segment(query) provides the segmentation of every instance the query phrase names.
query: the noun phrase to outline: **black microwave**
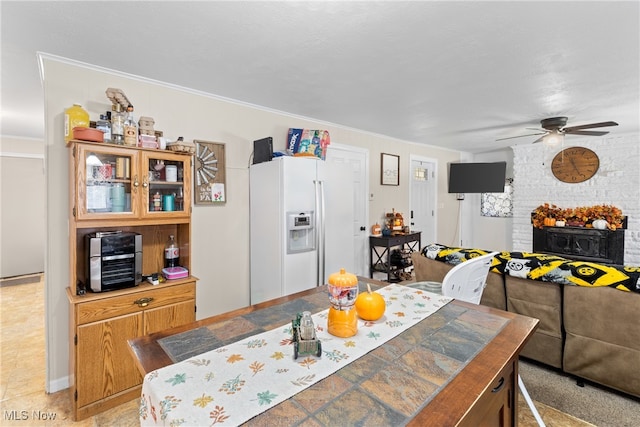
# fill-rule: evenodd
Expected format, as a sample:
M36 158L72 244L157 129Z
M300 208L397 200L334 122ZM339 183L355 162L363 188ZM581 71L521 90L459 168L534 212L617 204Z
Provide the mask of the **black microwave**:
M142 280L142 235L134 232L111 231L91 233L85 236L85 242L87 258L87 288L94 292L102 292L138 286Z

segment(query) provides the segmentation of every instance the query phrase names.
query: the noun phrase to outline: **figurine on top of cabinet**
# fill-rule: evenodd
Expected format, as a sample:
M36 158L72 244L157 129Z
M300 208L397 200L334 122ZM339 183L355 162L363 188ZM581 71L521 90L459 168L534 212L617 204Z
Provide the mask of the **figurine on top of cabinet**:
M387 213L385 222L386 227L391 230L391 235L404 235L405 233L404 219L401 213L395 211L395 209L392 209L392 213Z

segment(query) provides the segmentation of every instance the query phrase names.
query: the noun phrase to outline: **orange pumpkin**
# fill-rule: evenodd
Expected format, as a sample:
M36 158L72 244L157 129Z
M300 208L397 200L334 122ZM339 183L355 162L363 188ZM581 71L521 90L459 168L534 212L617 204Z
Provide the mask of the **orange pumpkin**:
M364 320L369 321L375 321L381 318L385 312L386 306L384 298L379 294L375 292L372 292L369 284L367 284L367 292L360 293L356 299L355 306L358 316Z

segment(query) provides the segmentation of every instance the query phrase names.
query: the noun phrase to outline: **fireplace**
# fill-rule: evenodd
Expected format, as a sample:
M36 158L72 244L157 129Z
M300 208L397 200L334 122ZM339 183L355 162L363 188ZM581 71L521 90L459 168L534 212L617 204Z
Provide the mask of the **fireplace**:
M533 251L566 257L571 259L619 265L624 265L624 229L614 230L602 230L580 227L543 227L542 229L533 227Z

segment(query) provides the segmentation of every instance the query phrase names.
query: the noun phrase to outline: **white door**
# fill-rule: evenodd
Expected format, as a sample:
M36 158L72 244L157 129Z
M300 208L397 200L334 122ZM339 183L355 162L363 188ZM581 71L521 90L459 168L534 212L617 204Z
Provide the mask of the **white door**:
M349 163L353 172L353 186L354 220L353 226L354 262L354 269L351 273L362 276L368 277L369 272L368 263L369 252L368 239L369 235L368 224L368 199L369 187L368 183L369 171L369 152L365 149L332 143L328 148L327 152L326 161L338 163Z
M318 258L320 262L318 271L320 275L317 283L321 285L327 283L329 275L338 272L343 268L349 272L354 272L354 255L353 240L351 239L353 218L354 216L352 199L353 199L352 171L349 164L334 162L325 162L319 161L318 178L321 184L320 191L324 200L324 218L320 212L317 218L322 220L320 235ZM321 211L323 207L319 206L317 210Z
M410 188L410 227L412 231L421 231L421 242L422 246L432 243L437 241L436 229L437 223L436 211L437 179L436 160L415 156L411 156L411 166L409 179L411 183Z

